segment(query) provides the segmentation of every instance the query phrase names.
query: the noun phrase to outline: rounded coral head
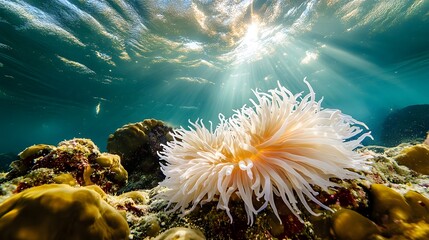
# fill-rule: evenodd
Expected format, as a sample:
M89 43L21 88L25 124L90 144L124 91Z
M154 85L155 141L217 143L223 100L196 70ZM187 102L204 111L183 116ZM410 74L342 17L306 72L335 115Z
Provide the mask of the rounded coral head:
M274 196L280 197L293 214L301 220L298 205L299 201L310 213L315 214L307 203L309 199L324 208L329 209L314 197L319 193L312 186L318 186L324 190L337 186L330 178L349 179L362 178L359 174L348 169L364 170L369 168L369 158L354 151L366 137L371 137L370 132L363 132L362 127L367 128L364 124L343 113L339 110L321 108L321 100L316 102L314 91L306 80L310 93L304 96L300 93L294 95L279 83L278 88L264 92L254 91L256 98L250 107L244 106L228 119L221 115L219 125L214 129L207 129L201 120L191 124L189 130L182 128L176 129L173 134L173 141L168 142L159 154L164 163L161 168L166 177L160 184L168 189L159 196L174 205L173 211L181 209L182 213L192 211L197 205L218 199L218 208L226 210L232 221L228 203L233 193L243 200L249 221L251 225L255 215L269 205L280 220L274 199ZM255 198L261 202L257 210L253 202Z
M109 239L122 240L129 239L130 229L124 216L102 199L103 190L95 185L86 187L75 188L65 184L48 184L27 189L20 193L14 195L0 204L0 239L30 240L43 239L58 239L71 240L80 239L103 240Z

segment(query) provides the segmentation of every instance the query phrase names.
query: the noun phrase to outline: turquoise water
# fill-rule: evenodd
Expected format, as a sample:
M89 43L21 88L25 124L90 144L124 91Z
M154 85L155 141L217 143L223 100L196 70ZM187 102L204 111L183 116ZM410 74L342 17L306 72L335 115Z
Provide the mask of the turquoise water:
M101 149L105 148L108 135L124 124L154 118L165 121L175 126L184 125L199 118L216 122L219 112L229 116L233 110L250 103L252 89L259 88L265 91L276 86L278 81L295 93L308 90L302 80L306 77L326 108L337 108L366 123L371 129L375 138L374 144L379 142L381 124L390 112L413 104L429 104L429 1L340 1L336 0L326 1L224 1L112 0L58 0L54 1L0 0L0 134L0 152L18 152L31 144L44 143L56 145L59 141L76 137L91 138Z

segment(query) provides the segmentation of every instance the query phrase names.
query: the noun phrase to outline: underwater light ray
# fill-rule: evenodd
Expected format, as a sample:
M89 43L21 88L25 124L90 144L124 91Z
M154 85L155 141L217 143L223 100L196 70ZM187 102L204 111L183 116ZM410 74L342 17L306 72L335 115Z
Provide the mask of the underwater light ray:
M327 58L329 58L338 62L341 63L340 67L347 66L355 70L367 73L367 74L372 75L378 79L388 81L390 78L388 74L384 74L384 70L371 61L362 57L359 57L358 55L334 46L334 45L325 44L319 49L322 59L324 56L324 64L327 69L331 65ZM330 68L334 70L331 66Z
M188 114L207 119L214 112L224 112L238 107L249 98L242 88L253 88L268 89L277 80L295 92L303 88L300 82L305 76L320 93L324 95L326 104L338 101L347 108L347 89L354 99L365 97L365 91L378 95L375 90L382 91L381 87L367 89L378 84L397 89L407 88L407 82L415 80L404 75L396 74L379 64L409 52L416 38L427 32L423 26L407 35L409 31L427 22L428 1L391 1L384 10L382 4L366 1L287 1L282 0L264 1L233 1L229 0L211 1L126 1L122 0L78 1L59 0L48 3L38 1L22 0L0 1L1 21L0 28L1 33L0 42L11 46L15 51L10 51L0 46L0 53L14 57L45 73L32 80L34 69L25 67L21 69L24 87L34 86L36 80L40 82L40 86L27 91L34 91L55 101L48 91L62 89L58 86L67 85L69 101L74 96L79 104L87 104L93 114L94 100L83 103L95 95L110 99L111 94L119 100L111 103L128 105L124 111L144 109L147 118L152 113L160 119L178 110L174 117L181 118ZM388 42L380 42L399 33L405 39L402 52L381 50L371 51L374 42L394 46ZM22 94L15 89L7 92L9 99L21 98L25 104L25 97L36 95ZM2 60L1 68L10 70L15 67ZM171 7L159 6L158 2L169 2ZM22 59L15 56L27 56L33 51L33 57ZM163 80L176 82L173 88ZM74 103L62 102L63 96L58 95L61 103L65 105ZM172 101L176 105L161 109ZM121 115L122 108L118 106L116 114ZM5 81L9 81L9 76L0 76ZM351 7L350 2L357 4L355 10ZM389 55L385 57L374 58L384 53ZM343 44L345 40L350 40L353 44ZM40 91L44 83L48 90ZM193 108L199 101L202 107ZM319 35L321 25L325 33ZM415 51L425 47L419 45Z
M148 103L143 100L148 98L147 94L141 96L139 102L143 104L144 110L139 112L151 112L153 116L159 119L162 119L175 125L176 126L188 124L187 119L191 119L195 120L199 118L206 118L214 107L213 102L219 101L210 97L213 91L212 89L216 88L217 82L212 82L215 78L214 74L206 71L192 76L185 76L177 72L172 78L163 79L159 84L160 87L148 86L150 89L150 96L157 100ZM186 99L183 98L183 94L186 94ZM186 121L182 116L187 116ZM157 96L163 96L162 98L158 98ZM204 110L205 114L201 115L201 114Z

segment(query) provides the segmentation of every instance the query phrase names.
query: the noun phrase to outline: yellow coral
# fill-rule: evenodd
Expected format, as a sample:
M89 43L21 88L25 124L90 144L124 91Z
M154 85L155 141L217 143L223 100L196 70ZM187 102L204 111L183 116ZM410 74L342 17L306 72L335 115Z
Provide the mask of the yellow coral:
M55 149L55 146L43 144L36 144L38 145L33 145L25 149L17 155L21 158L19 159L25 159L32 156L39 154L45 150L48 151Z
M78 185L78 184L75 178L69 173L63 173L53 178L53 180L55 183L62 184L67 184L71 186L75 186Z
M427 240L429 237L429 224L424 221L420 221L416 223L402 223L398 226L397 231L397 232L401 234L398 237L392 238L400 240L402 239L421 240Z
M412 214L413 219L418 220L424 220L429 223L429 199L418 193L414 191L408 191L404 196L405 199L412 209L413 216Z
M76 239L106 240L111 239L127 239L130 232L126 221L121 214L103 200L98 192L84 187L79 188L75 188L65 184L50 184L31 188L13 196L8 199L0 205L0 239L20 240L59 239L69 240Z
M337 239L342 240L362 240L367 239L372 235L380 233L380 231L375 223L358 213L352 210L346 209L341 209L333 215L332 222L332 230Z
M405 148L401 153L401 154L396 157L396 160L399 164L404 165L413 170L419 173L428 175L429 173L429 145L423 144L418 144L411 147Z
M115 154L106 153L102 153L96 160L97 163L101 166L106 168L106 167L110 168L111 172L115 173L114 177L117 181L121 182L125 182L128 178L128 174L124 167L121 164L121 160L119 156Z
M139 191L130 191L132 192L127 192L120 195L119 198L120 199L127 199L129 198L133 200L134 202L142 204L147 204L149 200L149 197L147 193Z
M155 240L204 240L206 239L201 231L194 229L181 227L177 227L168 230L155 238Z
M352 210L346 209L342 209L336 212L332 217L332 221L331 232L336 239L341 240L364 240L368 239L375 240L401 240L405 239L414 240L424 240L429 239L429 199L421 194L414 191L409 191L403 195L396 191L382 184L371 184L372 208L371 219L367 218ZM385 236L389 236L387 239ZM375 223L379 226L378 228Z
M374 199L374 208L373 215L374 219L376 219L378 223L382 223L386 224L393 223L400 221L408 221L412 216L412 210L411 208L403 196L394 190L384 185L380 184L371 184L371 193Z

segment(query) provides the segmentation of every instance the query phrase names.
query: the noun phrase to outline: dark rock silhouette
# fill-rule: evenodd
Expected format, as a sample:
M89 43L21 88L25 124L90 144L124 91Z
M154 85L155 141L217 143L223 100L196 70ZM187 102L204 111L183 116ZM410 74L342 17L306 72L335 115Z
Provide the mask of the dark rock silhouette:
M394 146L399 144L403 142L411 141L419 139L424 139L426 135L429 130L429 104L423 104L421 105L411 105L393 112L389 115L388 115L383 124L382 129L381 137L382 145L389 146Z

